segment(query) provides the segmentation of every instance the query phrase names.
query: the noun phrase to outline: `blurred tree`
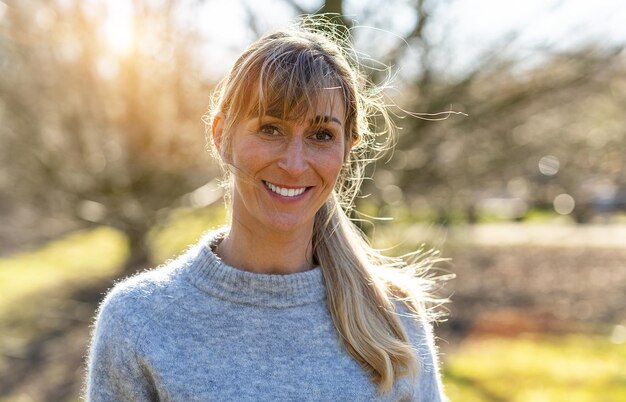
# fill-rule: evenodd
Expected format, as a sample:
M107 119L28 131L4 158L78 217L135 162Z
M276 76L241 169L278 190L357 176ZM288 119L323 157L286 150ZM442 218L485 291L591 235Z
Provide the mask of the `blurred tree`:
M578 197L583 181L599 176L616 183L621 179L618 170L626 169L626 159L622 156L614 158L614 166L602 168L598 162L606 155L606 148L593 146L598 140L594 131L602 131L610 144L623 150L626 144L619 133L626 124L624 116L610 111L618 108L609 88L619 74L621 48L611 49L596 47L564 54L551 51L546 62L530 70L520 71L516 68L522 61L490 58L488 62L475 65L467 76L455 79L452 83L420 78L411 87L419 96L410 103L416 110L440 110L458 107L469 114L469 118L451 120L441 125L418 119L406 119L398 146L404 153L394 167L401 167L398 184L410 194L428 193L430 206L439 209L440 220L446 221L453 210L465 212L470 221L475 217L474 211L481 199L494 196L523 198L530 205L548 205L562 191ZM542 173L539 165L542 158L550 155L554 157L556 170ZM580 208L575 211L578 219L582 221L586 204L583 196L580 200ZM523 183L522 189L514 190L515 184ZM546 194L541 188L552 187Z
M94 225L111 225L128 235L131 253L127 266L130 271L149 262L145 236L159 212L168 208L183 195L207 183L216 173L206 154L202 120L212 83L203 75L196 46L198 38L194 31L176 19L179 11L176 1L137 1L126 3L126 12L112 11L114 2L48 1L8 1L0 26L0 111L2 118L0 129L0 155L2 195L0 199L0 216L13 224L1 229L5 239L11 236L19 241L54 236L61 230Z

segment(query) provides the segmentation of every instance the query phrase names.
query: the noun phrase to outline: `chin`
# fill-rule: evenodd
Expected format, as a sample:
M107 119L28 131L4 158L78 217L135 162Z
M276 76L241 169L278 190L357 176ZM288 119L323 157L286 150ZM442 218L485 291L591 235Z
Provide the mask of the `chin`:
M271 216L264 219L265 226L272 231L288 233L307 228L313 228L313 218L306 220L302 219L302 216Z

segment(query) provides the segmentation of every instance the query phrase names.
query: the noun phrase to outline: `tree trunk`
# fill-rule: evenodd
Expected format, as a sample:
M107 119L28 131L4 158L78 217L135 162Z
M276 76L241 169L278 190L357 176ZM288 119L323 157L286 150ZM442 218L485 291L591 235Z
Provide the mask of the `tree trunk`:
M345 31L344 34L349 34L349 29L352 25L350 21L345 18L343 14L343 0L325 0L321 8L318 12L320 14L333 14L337 16L337 18L333 19L335 23L339 23L345 27Z
M343 0L326 0L323 5L320 11L320 13L331 13L341 15L343 15Z
M123 274L128 275L133 274L141 270L151 267L152 262L150 256L150 252L146 240L147 231L137 230L135 231L125 232L128 239L129 249L129 256L124 264Z

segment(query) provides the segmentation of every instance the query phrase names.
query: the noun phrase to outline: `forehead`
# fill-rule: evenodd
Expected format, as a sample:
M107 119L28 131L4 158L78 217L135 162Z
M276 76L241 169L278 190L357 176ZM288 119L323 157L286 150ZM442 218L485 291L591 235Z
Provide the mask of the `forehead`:
M338 88L329 89L327 93L317 98L313 103L312 107L309 111L308 115L319 116L325 116L332 117L339 120L342 124L345 119L345 108L343 96Z
M327 88L318 88L311 91L303 93L297 98L287 95L283 97L275 96L271 99L264 99L260 96L253 96L246 114L250 117L258 116L256 117L270 116L284 120L295 121L307 120L317 117L327 117L337 119L342 126L346 118L346 113L345 100L341 88L337 87L331 87Z

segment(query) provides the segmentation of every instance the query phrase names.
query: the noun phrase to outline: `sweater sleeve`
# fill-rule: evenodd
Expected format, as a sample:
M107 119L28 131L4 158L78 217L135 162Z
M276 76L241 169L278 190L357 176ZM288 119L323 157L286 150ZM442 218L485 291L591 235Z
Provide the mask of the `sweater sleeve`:
M397 304L398 311L414 349L418 362L418 374L412 385L412 391L413 397L411 400L417 402L447 402L449 401L444 392L439 366L439 360L432 325L423 317L419 318L409 314L405 306L401 304Z
M88 373L86 383L86 402L123 401L148 401L155 400L152 388L138 360L136 347L140 329L140 322L135 318L138 314L134 310L137 306L137 301L129 293L115 288L105 299L99 309L93 334L88 359Z

